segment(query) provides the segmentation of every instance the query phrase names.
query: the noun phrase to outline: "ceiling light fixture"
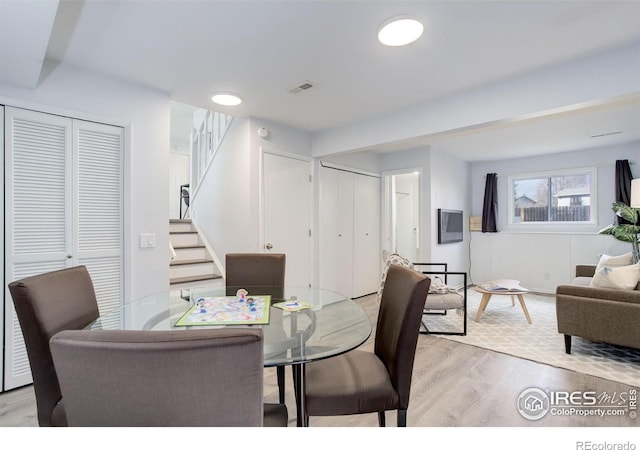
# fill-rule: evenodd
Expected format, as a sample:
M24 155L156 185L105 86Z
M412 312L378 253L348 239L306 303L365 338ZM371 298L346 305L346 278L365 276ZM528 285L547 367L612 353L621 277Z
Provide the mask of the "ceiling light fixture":
M401 46L406 45L415 41L422 35L424 28L423 24L418 19L411 17L404 16L402 17L395 17L390 19L381 25L378 32L378 40L383 44L389 46Z
M234 94L230 93L219 93L212 96L212 101L217 104L225 106L236 106L242 103L242 101L240 97Z

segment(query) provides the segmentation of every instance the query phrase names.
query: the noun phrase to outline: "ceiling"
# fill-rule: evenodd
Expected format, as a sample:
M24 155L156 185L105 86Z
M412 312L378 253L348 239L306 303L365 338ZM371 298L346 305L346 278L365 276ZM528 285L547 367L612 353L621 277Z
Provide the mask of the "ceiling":
M640 2L634 1L255 1L64 1L60 3L46 48L46 59L108 74L168 92L175 101L240 116L256 116L314 133L333 129L425 103L562 62L640 41ZM635 97L578 111L502 122L387 145L376 150L391 151L414 145L434 145L463 159L472 160L525 156L542 147L558 151L577 149L577 135L590 145L598 141L594 134L625 131L603 137L599 142L613 143L640 140L640 99ZM376 41L377 28L390 17L409 14L422 18L426 31L419 41L405 47L385 47ZM209 98L217 91L237 92L244 100L238 108L215 107ZM290 91L307 80L314 88L297 93Z

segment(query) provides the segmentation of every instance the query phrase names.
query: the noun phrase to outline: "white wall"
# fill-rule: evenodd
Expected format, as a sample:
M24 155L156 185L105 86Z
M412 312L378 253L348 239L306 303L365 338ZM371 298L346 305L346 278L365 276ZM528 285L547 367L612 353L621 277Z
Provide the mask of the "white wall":
M452 157L433 148L431 154L431 171L430 175L431 191L431 211L429 227L433 230L430 238L431 252L431 262L447 262L449 271L468 271L469 244L468 223L471 202L469 192L469 183L470 167L468 163ZM437 208L463 210L463 242L444 244L438 244L437 235ZM461 279L455 281L462 283Z
M223 266L226 253L235 252L261 252L261 151L270 150L306 156L310 156L310 137L308 133L258 118L234 118L219 148L209 169L200 184L193 200L193 219L207 239L219 261ZM261 138L256 131L263 126L269 129L268 138Z
M352 168L363 171L377 173L381 173L381 162L382 158L380 154L369 152L357 152L353 153L330 155L320 158L321 161L329 162L343 166Z
M258 242L257 223L252 212L251 187L251 164L249 144L249 119L236 118L232 122L214 157L213 162L193 193L192 204L193 221L197 224L219 259L224 264L224 254L231 252L253 252L257 250Z
M614 202L615 160L628 159L634 163L631 167L634 177L640 177L640 141L632 144L600 148L543 156L471 164L471 181L472 215L481 215L486 173L498 173L498 233L471 233L471 272L474 283L479 283L497 278L518 278L523 286L544 292L554 292L556 285L572 281L576 264L596 264L600 254L622 254L631 250L630 244L618 241L610 236L597 235L598 230L613 222L614 215L610 206ZM513 175L550 170L590 167L597 167L597 202L598 206L597 223L590 225L579 225L525 231L508 225L507 196L507 177Z
M125 187L124 194L125 214L124 218L125 248L125 301L167 289L169 277L168 256L168 213L167 209L169 166L169 96L164 92L64 65L50 66L46 69L52 71L35 89L29 90L6 84L0 84L0 103L85 119L125 126L125 146L124 165ZM156 235L156 247L140 249L138 235L142 233L152 233Z

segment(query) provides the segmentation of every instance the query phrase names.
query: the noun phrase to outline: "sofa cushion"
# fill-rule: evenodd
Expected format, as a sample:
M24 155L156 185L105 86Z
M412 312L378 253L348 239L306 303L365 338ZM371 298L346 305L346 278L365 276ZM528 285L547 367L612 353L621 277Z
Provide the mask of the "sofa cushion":
M590 286L592 279L592 277L576 277L572 282L573 285L586 286Z
M596 272L603 267L614 267L627 266L633 264L633 253L629 252L622 255L617 256L613 256L602 254L596 268Z
M631 265L614 267L605 266L597 269L595 274L590 284L590 287L605 288L624 289L631 290L635 289L638 284L640 277L640 264L635 264Z

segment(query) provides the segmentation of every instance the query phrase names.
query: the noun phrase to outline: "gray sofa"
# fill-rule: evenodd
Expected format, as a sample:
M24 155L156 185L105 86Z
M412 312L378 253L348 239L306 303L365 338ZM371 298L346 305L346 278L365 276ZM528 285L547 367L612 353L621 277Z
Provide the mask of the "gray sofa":
M559 285L556 289L556 307L558 332L565 335L565 349L567 354L571 353L571 336L578 336L594 342L599 342L640 349L640 282L634 290L622 290L606 288L598 288L588 287L595 272L596 265L577 265L576 270L576 277L572 283L567 285Z

